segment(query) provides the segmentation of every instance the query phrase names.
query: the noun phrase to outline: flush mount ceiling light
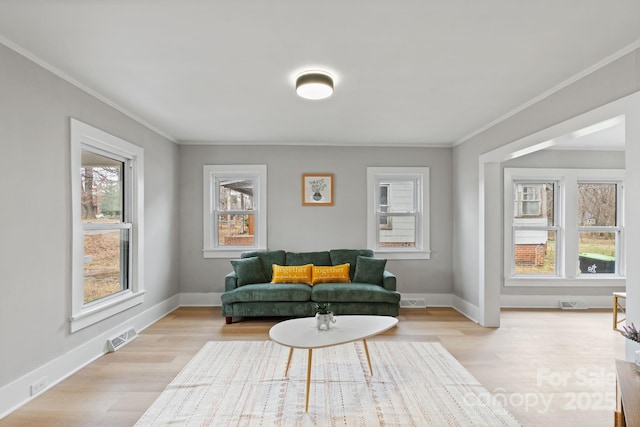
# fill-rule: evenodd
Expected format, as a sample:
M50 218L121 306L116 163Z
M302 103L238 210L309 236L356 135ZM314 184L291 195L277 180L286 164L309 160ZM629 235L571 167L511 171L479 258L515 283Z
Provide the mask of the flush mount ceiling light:
M308 71L297 76L296 83L296 93L301 97L312 100L318 100L327 98L333 94L333 77L327 73L318 71Z

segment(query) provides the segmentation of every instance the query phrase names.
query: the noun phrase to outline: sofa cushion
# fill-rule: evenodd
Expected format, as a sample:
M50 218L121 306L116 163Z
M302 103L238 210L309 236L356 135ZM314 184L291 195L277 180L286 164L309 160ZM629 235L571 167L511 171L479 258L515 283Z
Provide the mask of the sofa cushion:
M236 260L232 260L230 261L236 274L238 281L238 286L242 286L250 284L268 282L263 271L260 259L257 257L249 257Z
M334 266L318 266L314 265L312 269L312 284L323 283L346 283L350 282L349 270L351 266L348 263Z
M299 265L304 265L309 264L327 266L332 265L330 255L328 251L322 251L318 252L300 252L302 253L288 252L286 254L286 265L292 266Z
M357 257L362 256L373 257L374 255L373 251L368 249L336 249L334 250L330 250L331 265L338 265L346 263L350 263L350 277L353 282L356 267L357 263Z
M397 304L400 300L400 294L394 291L390 291L378 285L363 283L322 283L313 286L311 299L315 302L328 302L332 303L339 302L360 302L365 303L380 302L393 304Z
M358 255L356 268L353 281L361 283L367 283L379 285L383 285L383 275L386 264L386 259L380 259L371 257L359 256Z
M312 284L312 264L289 266L282 266L275 264L272 266L273 276L271 283L299 283Z
M260 259L262 265L262 269L266 278L265 282L270 282L272 279L272 264L285 265L286 253L284 250L265 250L263 251L253 251L245 252L241 254L241 258L256 257Z
M228 292L224 292L221 297L223 304L230 304L242 302L309 302L311 297L311 286L302 284L277 284L263 283L261 284L251 284L240 287Z

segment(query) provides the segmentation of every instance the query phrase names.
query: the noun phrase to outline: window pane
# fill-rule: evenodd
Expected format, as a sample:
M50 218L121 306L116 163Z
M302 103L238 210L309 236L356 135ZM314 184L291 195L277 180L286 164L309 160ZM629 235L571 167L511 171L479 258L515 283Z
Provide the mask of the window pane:
M389 225L385 224L379 224L379 241L380 247L416 247L416 222L417 220L415 216L394 216L390 215L385 217ZM389 227L392 221L394 227Z
M250 179L222 179L219 183L218 188L219 186L218 210L222 211L229 210L254 210L254 181Z
M379 188L380 193L379 204L379 213L385 213L389 211L389 205L388 207L389 199L389 184L381 184ZM379 217L379 224L382 228L389 229L391 226L391 220L387 215L383 215Z
M616 226L617 210L617 183L578 183L578 226Z
M380 205L383 206L388 205L388 195L389 185L383 184L381 185L380 186Z
M413 180L399 180L379 184L379 191L381 196L378 209L383 205L387 207L386 212L402 212L404 213L416 211L416 182ZM385 200L383 201L383 195Z
M615 273L616 250L616 236L617 232L580 232L579 239L579 256L580 272L590 274L599 274L606 273L611 274Z
M412 213L416 212L417 201L416 200L416 192L417 182L412 179L400 180L381 181L378 185L380 197L378 208L378 213ZM416 216L379 215L379 225L378 223L379 243L380 247L406 247L416 248Z
M526 275L551 275L556 273L556 232L543 230L515 230L514 262L515 268L515 274Z
M390 229L392 225L392 221L390 217L386 215L381 215L379 218L379 224L381 229ZM380 210L383 214L384 213L388 211L388 206L380 206Z
M251 214L242 215L240 214L234 215L225 214L221 215L218 215L218 246L251 246L255 244L254 223L255 225L255 215Z
M84 235L84 302L87 303L119 292L128 288L128 272L126 270L128 262L129 244L129 229L119 229L115 230L85 230Z
M97 154L83 150L81 156L81 206L82 212L81 217L83 222L123 222L123 170L124 162L116 160Z
M523 201L522 204L522 214L528 216L539 215L541 211L541 205L540 201Z
M532 224L537 225L554 226L554 183L550 182L545 183L541 182L537 183L531 182L525 183L516 183L514 186L514 218L520 219L521 218L534 219L534 221L515 221L516 225Z

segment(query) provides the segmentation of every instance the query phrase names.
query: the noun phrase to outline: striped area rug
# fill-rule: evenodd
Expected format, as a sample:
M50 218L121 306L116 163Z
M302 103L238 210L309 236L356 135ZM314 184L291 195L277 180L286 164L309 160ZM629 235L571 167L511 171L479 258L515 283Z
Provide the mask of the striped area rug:
M138 421L136 426L344 426L516 426L520 425L460 363L438 343L422 342L395 342L368 341L374 376L370 375L362 343L358 342L314 350L309 410L304 412L307 356L307 350L294 350L288 378L284 374L289 349L270 341L219 341L207 343L187 365Z

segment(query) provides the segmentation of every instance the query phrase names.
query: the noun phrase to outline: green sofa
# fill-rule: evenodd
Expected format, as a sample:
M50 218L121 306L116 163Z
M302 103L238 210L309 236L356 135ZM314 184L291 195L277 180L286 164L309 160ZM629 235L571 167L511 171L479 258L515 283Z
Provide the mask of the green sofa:
M277 250L242 252L241 259L232 261L234 271L225 276L225 291L222 295L222 314L226 319L227 324L232 323L233 317L302 317L315 315L313 303L330 303L332 312L337 315L359 314L397 316L399 312L400 293L396 291L396 276L385 270L386 260L374 258L373 251L366 249L338 249L329 251L296 253ZM319 266L341 265L349 262L349 273L350 283L319 283L314 285L295 283L270 283L273 276L272 265L297 266L312 264Z

